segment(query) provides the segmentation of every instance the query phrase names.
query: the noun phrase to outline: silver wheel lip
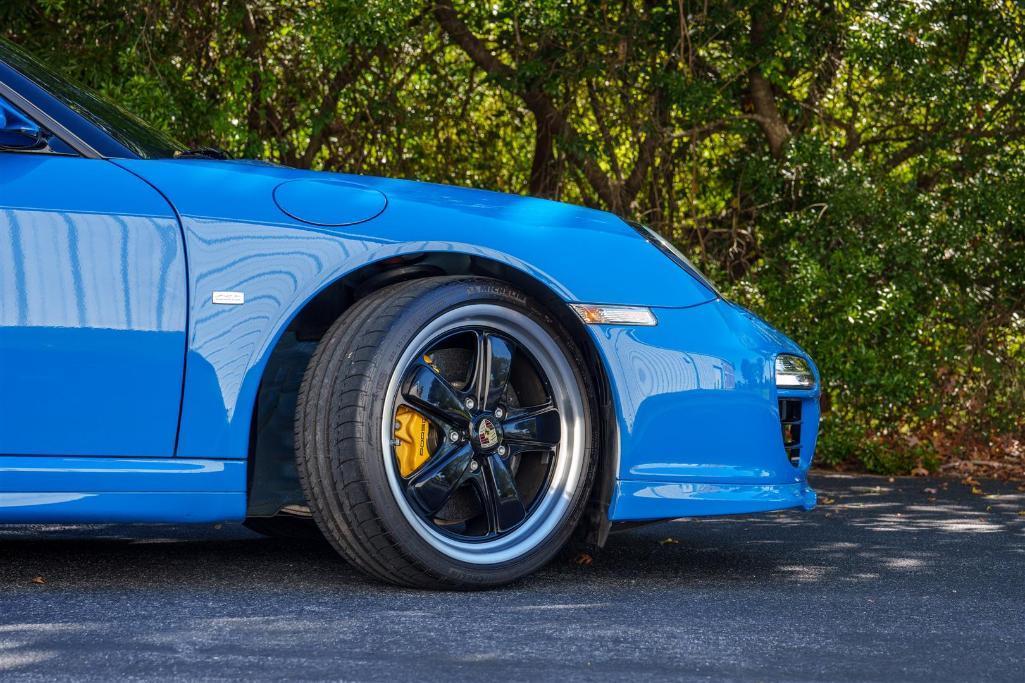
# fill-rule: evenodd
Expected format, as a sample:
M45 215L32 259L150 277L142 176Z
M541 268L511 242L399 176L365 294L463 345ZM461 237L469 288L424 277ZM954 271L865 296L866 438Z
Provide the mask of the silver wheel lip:
M478 303L465 305L446 311L425 325L407 346L391 374L386 391L381 431L382 456L393 497L404 517L417 534L435 549L451 559L473 564L486 565L508 562L524 556L536 548L556 530L568 511L584 470L585 428L583 397L572 365L564 350L540 324L521 312L495 304ZM492 541L480 542L459 541L432 528L411 507L399 483L391 446L392 425L396 398L403 372L411 361L435 340L449 333L465 327L486 327L508 335L529 352L547 376L560 417L563 436L548 488L524 522L513 532Z

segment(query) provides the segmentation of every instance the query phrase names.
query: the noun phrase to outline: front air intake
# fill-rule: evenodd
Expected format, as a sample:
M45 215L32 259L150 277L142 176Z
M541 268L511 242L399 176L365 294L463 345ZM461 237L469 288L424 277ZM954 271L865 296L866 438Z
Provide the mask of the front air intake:
M796 467L800 465L801 447L802 399L780 399L778 403L784 449L791 464Z

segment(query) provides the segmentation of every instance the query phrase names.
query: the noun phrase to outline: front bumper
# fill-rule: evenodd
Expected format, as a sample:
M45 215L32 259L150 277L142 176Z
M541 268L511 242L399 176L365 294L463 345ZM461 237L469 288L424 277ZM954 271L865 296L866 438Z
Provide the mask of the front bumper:
M653 520L681 517L743 514L793 508L814 509L817 495L806 483L773 485L687 483L668 483L656 481L621 481L616 483L610 508L610 520L615 521L630 521Z
M811 390L776 390L774 360L780 352L809 356L784 335L738 306L719 300L689 308L656 308L657 327L593 326L589 328L603 360L614 397L616 417L616 476L608 514L611 521L646 520L703 515L737 514L798 507L808 509L815 505L815 495L806 482L818 430L818 382ZM779 399L799 399L803 407L800 456L796 466L788 459L781 430Z

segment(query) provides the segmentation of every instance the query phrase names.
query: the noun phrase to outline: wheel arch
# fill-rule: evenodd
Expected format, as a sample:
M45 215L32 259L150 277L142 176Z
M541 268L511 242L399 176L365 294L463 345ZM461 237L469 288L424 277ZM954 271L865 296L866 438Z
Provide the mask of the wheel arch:
M247 516L264 517L306 505L295 471L292 432L296 393L312 349L334 321L359 299L396 282L429 277L460 275L490 277L519 288L541 304L569 333L594 383L598 401L594 412L600 428L599 461L591 499L574 540L583 547L591 548L603 546L610 527L607 513L617 474L618 437L614 399L606 368L587 328L567 305L566 290L546 274L535 272L513 258L465 252L413 251L391 254L357 268L323 284L279 326L259 369L259 384L250 406L249 447L247 457Z

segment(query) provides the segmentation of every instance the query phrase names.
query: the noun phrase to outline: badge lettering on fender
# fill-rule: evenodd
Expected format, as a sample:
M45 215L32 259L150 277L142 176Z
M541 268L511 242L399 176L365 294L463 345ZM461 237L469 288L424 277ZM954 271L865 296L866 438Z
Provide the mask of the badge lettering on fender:
M244 293L235 291L214 291L212 295L212 303L216 304L231 305L239 305L244 304Z

